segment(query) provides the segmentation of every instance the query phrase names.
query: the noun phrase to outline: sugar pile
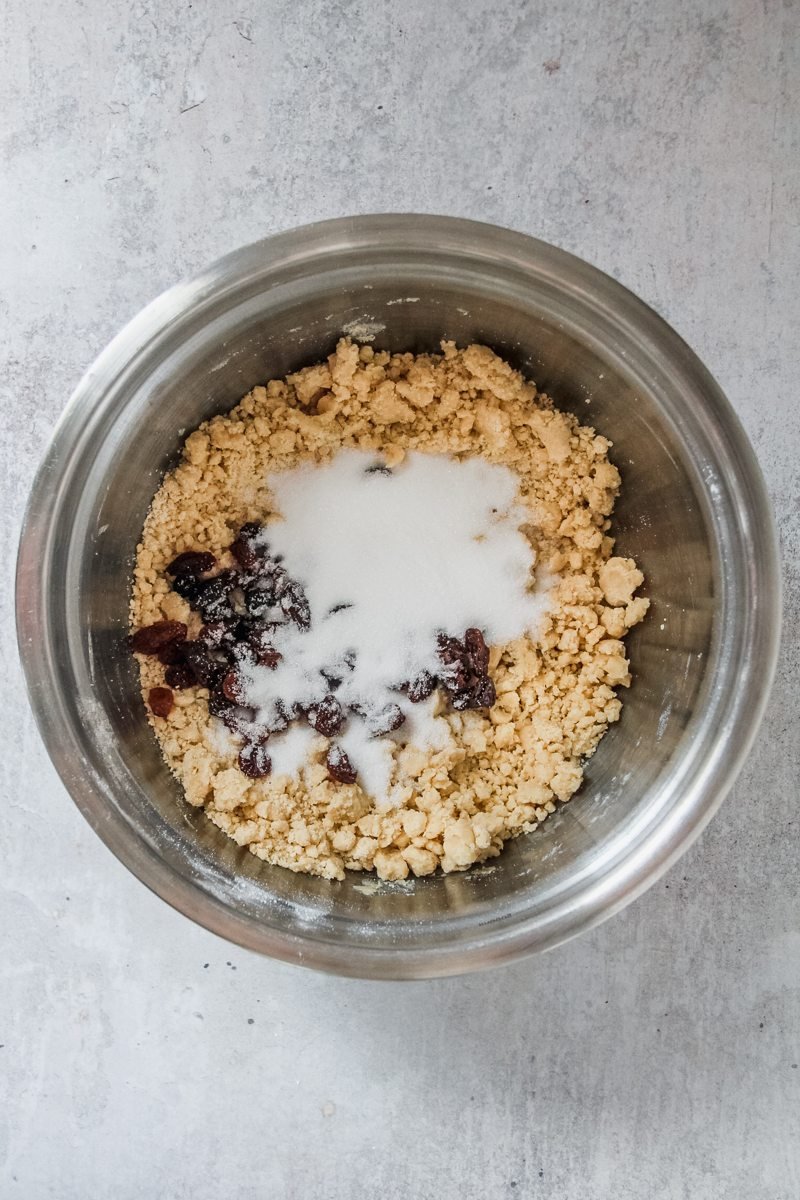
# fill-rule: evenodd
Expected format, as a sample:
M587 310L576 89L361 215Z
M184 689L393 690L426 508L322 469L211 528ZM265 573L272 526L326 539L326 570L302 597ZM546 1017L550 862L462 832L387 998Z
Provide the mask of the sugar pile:
M517 501L518 480L511 470L476 457L460 461L446 456L411 452L391 472L367 451L342 450L329 462L272 474L268 481L280 518L269 523L264 534L273 556L281 556L288 574L303 585L311 608L311 629L304 631L289 623L275 630L274 644L283 657L276 670L254 667L245 676L248 703L268 715L281 703L308 705L327 694L330 679L336 680L336 695L343 707L359 710L336 740L349 757L363 787L386 805L392 772L392 740L433 747L448 735L448 726L434 716L435 700L413 705L396 690L425 670L437 674L437 632L461 638L469 626L481 629L489 646L535 632L548 603L543 580L536 582L534 552L519 527L530 517ZM309 742L291 731L270 741L275 768L291 773L301 767ZM389 703L401 705L407 722L391 736L370 737L369 724Z

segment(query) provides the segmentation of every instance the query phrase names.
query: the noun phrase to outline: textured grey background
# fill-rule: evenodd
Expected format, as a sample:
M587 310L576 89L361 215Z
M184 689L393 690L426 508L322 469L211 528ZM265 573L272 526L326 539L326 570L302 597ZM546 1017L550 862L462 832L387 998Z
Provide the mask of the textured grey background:
M763 731L733 794L697 845L662 883L609 924L548 956L485 976L414 985L379 985L322 978L235 951L170 911L118 866L77 814L48 764L21 693L8 589L3 591L0 786L0 1196L23 1200L279 1198L546 1197L561 1200L793 1200L800 1195L800 906L798 902L798 558L800 551L797 378L800 13L791 0L567 2L252 0L184 3L111 0L5 0L0 54L0 317L2 342L2 558L9 581L20 514L37 459L73 384L115 330L160 289L237 245L300 222L362 210L420 210L473 216L532 232L588 258L638 292L678 327L724 385L756 444L775 504L786 559L787 621L779 679Z

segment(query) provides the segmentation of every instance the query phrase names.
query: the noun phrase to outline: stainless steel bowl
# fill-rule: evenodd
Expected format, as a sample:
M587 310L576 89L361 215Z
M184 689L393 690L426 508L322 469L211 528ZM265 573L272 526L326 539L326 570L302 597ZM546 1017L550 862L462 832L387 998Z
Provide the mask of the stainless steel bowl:
M88 371L62 417L33 487L17 564L19 640L33 706L53 763L88 821L122 862L171 905L227 939L279 958L345 974L388 978L433 976L484 967L555 945L609 916L642 892L688 847L716 809L742 763L762 713L775 662L780 618L776 541L763 483L747 438L717 385L685 343L655 313L607 276L556 248L499 228L448 218L386 215L336 220L281 234L236 252L155 300L123 330ZM533 834L510 842L501 857L468 873L379 886L359 874L333 884L262 864L184 803L144 718L134 661L123 650L134 552L151 498L187 432L210 415L227 410L252 386L329 354L343 330L372 337L375 348L436 350L442 338L489 343L566 407L610 437L625 485L615 514L619 553L634 555L646 573L652 612L628 640L634 677L622 714L590 761L581 792Z

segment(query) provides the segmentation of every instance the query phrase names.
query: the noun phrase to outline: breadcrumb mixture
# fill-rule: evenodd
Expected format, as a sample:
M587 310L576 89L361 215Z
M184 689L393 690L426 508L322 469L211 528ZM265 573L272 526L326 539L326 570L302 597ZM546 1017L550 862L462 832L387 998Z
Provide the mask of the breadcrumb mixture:
M201 620L171 588L164 568L181 551L207 548L226 564L228 547L242 523L266 520L275 508L266 485L268 474L310 460L323 462L344 446L377 452L395 466L409 449L461 457L479 455L515 470L530 519L524 529L540 564L558 577L553 605L538 636L491 648L490 669L498 700L487 713L440 711L452 734L443 750L397 747L394 781L403 805L381 812L359 786L331 783L324 762L328 741L320 736L301 776L248 779L236 766L239 744L207 711L208 691L198 687L175 693L175 707L166 719L148 714L168 765L185 789L186 798L236 841L264 860L295 870L341 880L346 870L373 870L386 881L463 869L499 853L506 838L532 830L580 787L583 761L621 712L615 688L631 684L623 637L646 613L650 601L633 595L644 579L632 559L614 557L609 521L620 484L619 472L608 460L609 441L552 406L551 400L485 346L443 343L441 355L387 354L343 339L327 361L252 390L231 413L208 420L187 438L180 463L163 481L148 515L136 558L131 613L132 629L166 618L185 622L195 637ZM143 694L163 681L164 669L155 658L139 656Z

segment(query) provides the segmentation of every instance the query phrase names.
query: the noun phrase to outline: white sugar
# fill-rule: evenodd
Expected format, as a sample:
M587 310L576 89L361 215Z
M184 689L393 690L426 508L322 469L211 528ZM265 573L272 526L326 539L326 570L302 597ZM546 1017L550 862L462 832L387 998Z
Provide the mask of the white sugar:
M352 715L338 739L368 792L386 804L391 782L392 740L426 746L442 736L431 705L413 705L398 694L396 687L426 669L437 673L436 636L439 631L461 639L469 626L481 629L488 645L508 642L527 632L535 634L548 601L542 584L535 584L533 548L519 529L530 517L517 501L518 480L510 469L475 457L462 461L439 455L411 453L388 474L373 454L345 449L324 465L310 465L271 475L268 481L280 518L269 524L265 533L272 554L282 556L285 569L304 587L311 609L311 628L306 633L289 624L277 630L273 642L284 658L276 671L256 667L246 681L249 702L268 714L278 701L306 704L321 698L329 688L322 670L343 680L336 693L343 706L356 705L369 715L397 702L408 715L406 724L390 737L369 738L363 719ZM291 772L303 747L292 740L289 755L279 750L280 766Z
M358 782L368 794L374 796L381 806L388 806L390 799L390 787L394 760L392 756L393 742L388 736L380 737L370 737L364 721L351 719L336 740L358 773Z
M272 768L272 775L276 777L284 775L295 776L307 761L313 744L320 737L306 722L295 722L282 733L271 737L269 743L269 752Z

